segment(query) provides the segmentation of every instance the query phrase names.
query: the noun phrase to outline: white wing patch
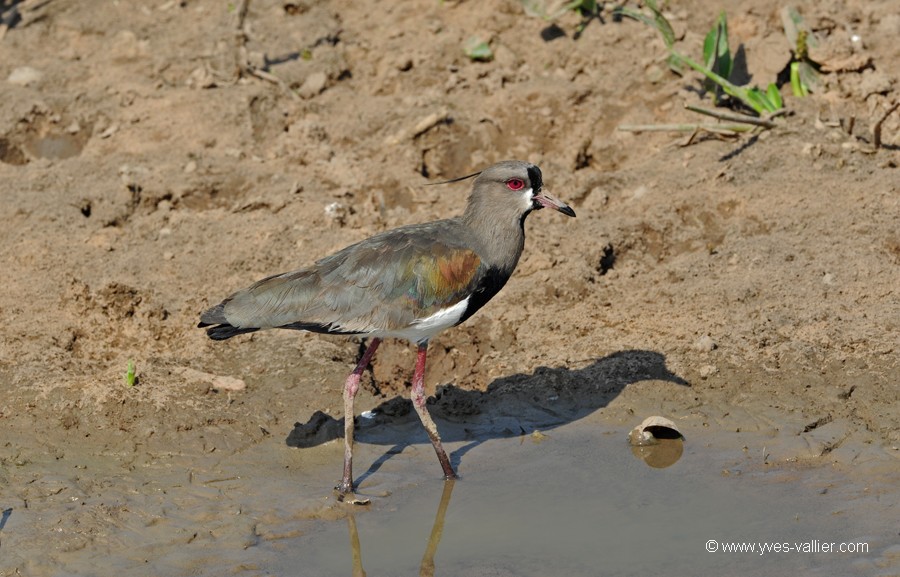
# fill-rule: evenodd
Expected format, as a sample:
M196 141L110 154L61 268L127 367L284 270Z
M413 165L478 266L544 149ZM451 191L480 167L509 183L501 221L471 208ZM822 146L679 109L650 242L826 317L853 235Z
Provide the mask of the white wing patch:
M427 317L413 321L410 326L401 329L389 330L378 330L370 332L370 336L381 338L388 337L405 339L417 343L428 340L437 334L459 322L468 307L469 296L467 298L450 307L442 309Z

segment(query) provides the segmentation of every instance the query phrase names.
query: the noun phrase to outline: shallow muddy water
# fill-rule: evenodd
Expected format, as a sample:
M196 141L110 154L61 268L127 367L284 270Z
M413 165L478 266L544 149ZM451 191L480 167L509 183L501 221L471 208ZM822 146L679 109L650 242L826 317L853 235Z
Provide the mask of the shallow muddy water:
M370 511L356 513L346 523L323 523L316 532L296 539L296 546L283 549L272 567L277 574L339 575L353 574L390 575L431 574L458 575L642 575L662 573L692 575L766 575L784 573L827 575L870 575L882 552L896 542L896 529L874 500L847 501L860 487L837 487L838 479L823 471L805 471L784 480L779 474L738 475L722 474L723 454L713 455L696 446L687 450L680 462L667 469L654 469L633 458L622 440L623 430L595 436L558 430L538 445L531 440L499 440L467 456L464 480L448 485L432 480L403 488L386 499L376 499ZM757 552L725 552L733 544L754 544ZM842 542L869 553L836 553Z
M606 424L598 414L540 434L447 444L464 479L454 483L443 482L429 444L398 447L361 443L357 447L359 495L372 500L366 507L337 503L330 489L340 469L341 441L310 449L293 449L273 438L225 456L161 454L124 468L106 455L80 455L71 447L61 459L48 458L32 481L26 499L7 498L0 543L1 574L56 575L307 575L645 575L663 572L675 575L892 575L899 570L896 493L878 490L889 478L865 485L832 468L768 469L741 447L740 435L715 439L703 431L688 431L682 458L667 468L651 467L635 457L626 441L628 428ZM725 552L731 543L753 545L756 552ZM838 552L842 544L851 544L856 552Z

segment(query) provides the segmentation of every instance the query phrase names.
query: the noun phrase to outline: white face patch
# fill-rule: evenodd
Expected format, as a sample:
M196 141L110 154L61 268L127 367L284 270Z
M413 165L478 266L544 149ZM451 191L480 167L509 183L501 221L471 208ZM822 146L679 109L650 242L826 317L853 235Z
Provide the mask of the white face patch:
M533 199L534 195L533 188L528 188L523 191L522 194L523 211L530 210L533 206Z

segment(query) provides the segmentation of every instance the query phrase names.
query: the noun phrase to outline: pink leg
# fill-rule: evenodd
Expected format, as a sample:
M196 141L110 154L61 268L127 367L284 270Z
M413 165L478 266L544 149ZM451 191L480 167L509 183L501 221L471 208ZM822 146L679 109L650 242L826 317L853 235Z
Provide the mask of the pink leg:
M382 339L378 338L373 338L353 372L346 379L343 392L345 427L345 450L343 474L341 484L336 488L342 495L353 491L352 479L352 451L354 431L354 398L358 391L361 376L370 362Z
M445 479L454 479L458 478L442 445L436 426L429 413L426 404L426 397L424 391L424 378L427 348L427 342L418 346L415 370L412 384L411 397L414 407L420 418L432 443L443 470Z

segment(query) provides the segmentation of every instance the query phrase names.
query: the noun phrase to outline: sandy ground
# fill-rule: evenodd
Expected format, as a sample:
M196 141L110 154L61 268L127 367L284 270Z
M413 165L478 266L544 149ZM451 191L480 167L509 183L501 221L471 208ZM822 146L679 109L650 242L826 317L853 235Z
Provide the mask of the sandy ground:
M751 433L766 467L833 467L862 483L892 484L895 514L900 452L900 112L880 124L882 147L873 149L874 127L898 96L900 15L893 0L796 3L823 41L821 58L832 66L820 92L801 100L782 87L790 113L771 131L735 139L617 131L619 125L698 121L685 103L711 105L695 74L678 77L667 70L664 47L656 32L633 20L615 21L607 10L574 38L579 19L570 13L559 20L556 35L513 0L377 2L252 1L238 38L234 5L209 0L84 2L53 0L18 4L19 18L0 40L0 259L4 272L0 303L0 494L7 519L36 506L78 551L128 516L102 508L151 498L140 489L167 458L166 472L203 459L237 460L261 450L274 461L265 475L299 475L295 462L328 469L317 475L325 489L339 477L340 453L291 448L316 410L341 419L341 383L359 354L359 341L292 333L265 333L214 343L195 327L199 311L263 276L296 268L384 229L461 212L469 184L424 187L430 181L466 175L500 159L525 159L541 165L548 189L577 209L576 220L543 211L528 218L526 253L508 286L478 315L432 342L427 384L440 422L479 423L456 437L497 438L573 422L598 410L621 426L658 412L708 432ZM754 84L769 83L790 59L775 1L745 2L674 2L670 14L683 50L696 56L720 9L727 10L733 46L741 45ZM414 360L412 346L388 342L379 352L358 401L360 411L382 405L388 417L406 418L405 394ZM74 488L96 501L74 523L59 510L59 495ZM15 561L0 562L0 574L16 574L44 544L20 539ZM491 43L494 60L470 62L461 45L475 35ZM87 473L79 459L112 475L129 475L131 488ZM66 574L64 550L57 560L36 573ZM137 385L123 383L128 361L136 363ZM265 71L262 78L239 72L242 61ZM7 526L0 547L10 548Z

